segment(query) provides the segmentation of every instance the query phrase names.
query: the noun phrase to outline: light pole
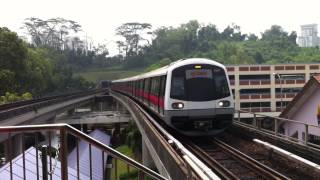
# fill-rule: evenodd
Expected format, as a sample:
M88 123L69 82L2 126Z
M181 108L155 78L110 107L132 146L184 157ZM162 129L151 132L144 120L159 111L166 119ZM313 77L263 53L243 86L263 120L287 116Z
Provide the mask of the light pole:
M282 95L283 97L282 88L282 79L279 73L273 73L274 76L277 76L280 81L280 90L281 100L280 104L281 102L280 106L281 112L282 110L283 99Z

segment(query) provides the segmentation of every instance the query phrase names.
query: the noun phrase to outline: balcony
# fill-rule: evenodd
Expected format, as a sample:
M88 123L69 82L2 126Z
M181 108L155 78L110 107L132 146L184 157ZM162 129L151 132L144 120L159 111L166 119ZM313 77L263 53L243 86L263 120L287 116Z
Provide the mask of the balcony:
M240 68L239 66L239 71L270 71L270 66L241 66Z
M279 93L276 93L276 98L291 98L295 97L297 93L281 93L283 94Z
M240 83L238 84L243 85L258 85L256 86L263 85L270 85L271 83L272 82L268 79L264 79L260 80L240 80Z
M251 112L271 112L271 107L250 107L246 108L241 108L241 110Z
M264 93L260 94L242 94L240 95L240 99L267 99L271 98L271 95L268 93Z
M275 80L275 84L281 84L279 85L284 84L305 84L305 80L301 79L293 79L285 80L281 80L281 83L280 80L276 79L278 80Z
M305 70L305 66L303 65L299 65L293 66L295 65L291 65L287 66L275 66L275 70L279 71L280 70L284 71L283 70L289 71L296 70Z

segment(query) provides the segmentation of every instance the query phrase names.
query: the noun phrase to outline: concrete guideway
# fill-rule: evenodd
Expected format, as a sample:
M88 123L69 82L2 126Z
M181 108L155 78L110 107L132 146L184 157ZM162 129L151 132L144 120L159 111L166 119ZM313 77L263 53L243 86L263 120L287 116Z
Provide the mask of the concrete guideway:
M82 96L73 98L68 100L55 103L54 104L42 107L37 107L30 111L23 113L19 115L10 117L1 121L0 120L0 125L3 126L11 126L25 124L35 124L48 123L47 121L53 118L58 114L68 110L72 109L76 106L79 106L88 102L93 101L96 95L101 93L100 90L99 92L92 94ZM10 111L19 111L19 107L12 110L7 110L7 112ZM32 108L36 105L30 105L31 107L29 108Z
M162 128L152 124L149 120L148 114L144 114L143 109L137 106L134 101L129 98L118 93L112 92L111 95L120 102L124 105L131 114L139 129L142 135L143 147L143 159L149 159L149 161L143 163L148 166L150 166L150 157L153 161L160 174L170 179L221 179L217 176L207 167L198 159L185 148L177 140L167 133L167 135L159 135L166 133L160 130Z
M116 113L112 111L105 111L101 112L92 112L88 114L77 116L68 117L58 118L55 121L55 123L77 124L108 124L121 123L125 123L129 122L131 118L130 117L129 115L119 114L121 113Z

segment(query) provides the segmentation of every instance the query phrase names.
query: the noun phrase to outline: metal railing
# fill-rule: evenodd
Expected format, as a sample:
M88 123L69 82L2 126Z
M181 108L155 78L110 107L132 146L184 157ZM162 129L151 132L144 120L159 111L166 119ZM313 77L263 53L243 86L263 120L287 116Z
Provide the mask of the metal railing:
M119 179L117 165L117 161L119 160L130 166L135 168L141 176L140 179L144 179L144 174L155 179L166 179L166 178L132 159L118 152L112 148L106 145L84 133L66 124L48 124L46 125L11 126L0 127L0 136L6 136L7 138L0 147L1 159L6 159L1 165L9 164L9 171L11 180L18 174L23 179L27 179L26 170L26 161L30 161L30 159L26 159L26 148L28 148L27 142L33 141L34 142L32 146L35 146L36 152L35 159L31 160L36 166L36 180L49 178L52 179L53 174L52 171L59 171L54 166L52 158L49 158L48 166L49 170L44 170L42 174L40 168L46 166L40 166L41 161L39 157L41 150L39 147L44 144L48 146L48 154L51 154L51 149L53 148L52 137L59 137L58 147L59 151L57 158L60 162L60 172L62 180L67 180L70 175L68 171L68 149L73 142L77 152L76 162L77 160L76 175L72 174L78 179L82 179L80 176L80 167L82 162L79 162L79 141L82 140L89 144L89 159L90 167L88 170L90 175L90 179L93 179L93 173L94 169L100 166L103 170L107 168L103 162L106 158L106 155L113 157L114 162L113 169L109 169L109 171L103 171L103 179L111 179L111 173L113 175L112 179ZM20 152L14 153L19 145L21 147L22 159L22 172L15 172L16 168L13 168L13 158ZM92 147L101 150L101 158L103 163L101 165L97 164L92 164ZM38 133L46 133L49 138L45 141L40 142L41 137ZM70 136L76 139L75 141L69 142ZM20 141L13 138L21 135ZM47 171L49 176L42 176ZM27 141L26 134L29 137Z
M306 123L294 120L278 117L274 117L256 113L247 111L240 110L236 110L235 123L245 124L245 125L256 129L277 137L283 138L290 141L305 145L311 147L320 148L320 143L316 144L311 141L310 135L310 131L315 132L320 132L320 127L316 125ZM293 127L293 126L297 129L294 133L290 132L290 133L286 132L282 126ZM245 119L241 119L241 114L246 114ZM248 114L253 115L250 117L248 117ZM301 139L300 137L299 133L301 133ZM287 132L288 130L290 128L287 128Z

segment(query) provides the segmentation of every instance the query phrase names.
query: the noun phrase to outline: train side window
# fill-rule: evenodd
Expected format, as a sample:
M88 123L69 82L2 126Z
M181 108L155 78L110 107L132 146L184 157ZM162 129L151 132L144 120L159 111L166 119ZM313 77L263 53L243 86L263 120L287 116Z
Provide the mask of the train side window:
M145 79L142 79L141 82L141 90L144 91L144 89Z
M154 96L158 96L159 92L158 94L159 88L159 77L154 77L153 79L152 77L151 84L151 94L156 95Z
M155 84L156 82L155 87L155 95L158 96L159 96L160 92L160 77L156 77L155 80Z
M148 79L145 79L144 85L144 89L145 93L149 93L150 85L150 78L146 78Z
M149 99L150 85L150 78L146 78L144 82L144 97L145 101L149 104L149 100L147 99Z
M154 92L154 86L155 82L154 84L154 78L150 78L150 94L152 94L153 96Z
M140 80L140 96L143 96L143 93L142 95L144 86L144 80L142 80L144 79Z

